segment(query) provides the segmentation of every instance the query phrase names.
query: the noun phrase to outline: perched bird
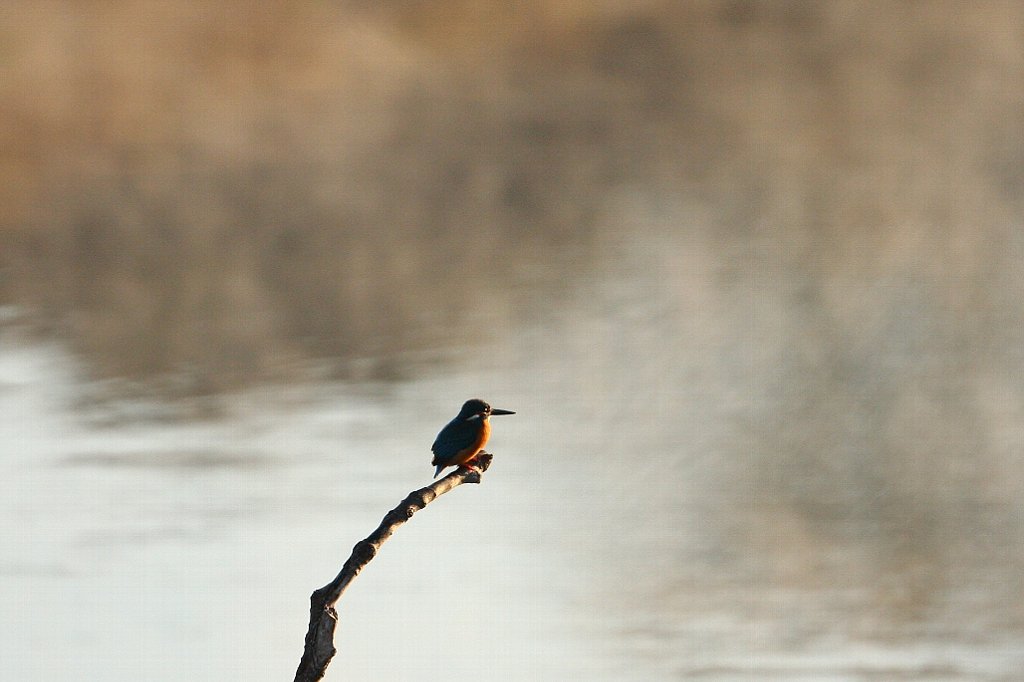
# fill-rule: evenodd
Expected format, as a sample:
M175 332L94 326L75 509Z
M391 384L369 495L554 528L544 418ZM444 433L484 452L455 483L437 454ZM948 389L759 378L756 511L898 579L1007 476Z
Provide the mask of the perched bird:
M491 428L488 420L490 416L516 414L511 411L493 408L481 399L470 399L464 403L458 415L440 431L431 448L434 456L431 464L436 465L435 479L445 467L462 465L472 467L472 461L483 448L489 437Z

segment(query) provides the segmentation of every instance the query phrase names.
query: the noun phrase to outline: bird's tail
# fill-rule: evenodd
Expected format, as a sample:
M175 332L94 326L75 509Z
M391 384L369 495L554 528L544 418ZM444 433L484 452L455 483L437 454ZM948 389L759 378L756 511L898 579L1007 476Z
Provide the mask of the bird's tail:
M435 480L438 477L441 472L445 467L444 465L437 465L436 468L434 476Z

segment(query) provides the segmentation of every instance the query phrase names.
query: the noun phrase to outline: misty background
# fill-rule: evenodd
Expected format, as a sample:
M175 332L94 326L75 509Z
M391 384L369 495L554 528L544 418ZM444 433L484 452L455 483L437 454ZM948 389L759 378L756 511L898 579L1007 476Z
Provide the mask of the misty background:
M479 487L461 488L405 526L339 602L338 654L326 679L865 680L1014 680L1024 663L1024 9L1018 2L758 0L446 2L336 0L47 2L7 0L0 12L0 678L21 679L139 679L288 679L300 657L310 592L332 578L350 550L409 490L429 482L430 441L466 398L478 396L519 414L493 421L495 463Z

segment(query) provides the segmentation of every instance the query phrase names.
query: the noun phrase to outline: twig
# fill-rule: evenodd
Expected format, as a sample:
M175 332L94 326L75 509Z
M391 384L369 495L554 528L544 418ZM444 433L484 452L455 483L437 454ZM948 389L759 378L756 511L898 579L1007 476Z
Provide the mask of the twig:
M338 617L334 605L358 574L375 556L380 547L396 530L416 513L438 497L464 483L481 483L481 473L490 466L492 455L483 451L477 455L478 472L460 466L452 473L424 488L412 492L396 507L387 513L375 531L355 545L351 554L339 573L330 583L312 593L310 600L310 623L305 639L304 651L294 678L295 682L314 682L323 678L327 668L336 652L333 641Z

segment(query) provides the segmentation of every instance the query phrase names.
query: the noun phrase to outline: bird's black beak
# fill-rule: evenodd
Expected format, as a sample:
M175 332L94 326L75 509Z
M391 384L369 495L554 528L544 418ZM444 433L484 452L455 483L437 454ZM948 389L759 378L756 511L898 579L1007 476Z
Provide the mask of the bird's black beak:
M506 415L517 414L513 411L511 411L502 409L492 408L491 412L491 416L500 415Z

